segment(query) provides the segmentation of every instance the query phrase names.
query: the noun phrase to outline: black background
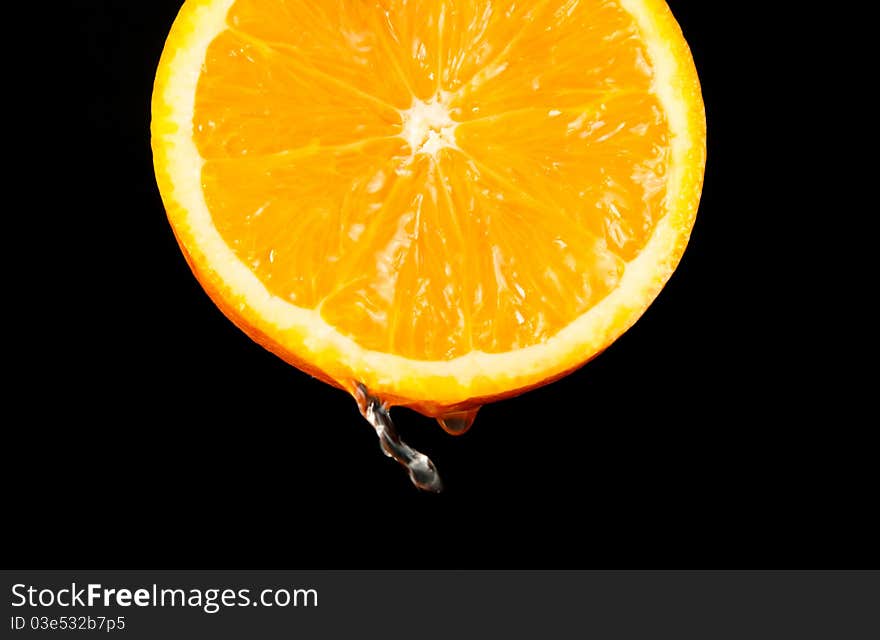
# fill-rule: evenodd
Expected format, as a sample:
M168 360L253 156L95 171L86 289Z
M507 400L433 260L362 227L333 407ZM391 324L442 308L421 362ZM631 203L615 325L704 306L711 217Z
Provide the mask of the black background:
M825 204L801 166L809 159L791 110L780 105L791 84L791 52L767 43L777 24L765 9L757 21L723 3L683 0L670 3L690 44L701 76L708 117L708 162L700 211L688 250L665 290L636 326L593 362L565 379L520 397L485 407L470 433L455 439L419 415L400 409L393 414L405 438L435 460L448 488L439 496L418 493L397 465L383 456L350 397L297 371L251 342L215 309L190 273L170 232L154 180L149 142L149 106L155 67L180 0L80 0L58 3L22 26L31 44L17 50L25 63L11 136L29 131L10 186L23 200L9 215L19 251L9 286L10 412L4 439L6 562L21 567L282 568L856 568L877 563L868 515L876 507L863 419L853 413L851 399L861 394L842 361L842 333L824 322L835 291L818 245L804 246L802 231Z

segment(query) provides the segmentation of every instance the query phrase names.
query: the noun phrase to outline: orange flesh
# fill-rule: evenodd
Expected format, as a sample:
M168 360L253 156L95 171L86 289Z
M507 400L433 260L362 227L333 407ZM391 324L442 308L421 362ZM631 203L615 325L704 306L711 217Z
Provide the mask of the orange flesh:
M446 3L440 1L315 3L304 0L238 0L226 18L230 28L211 43L197 89L194 121L195 141L205 163L201 176L207 204L220 235L272 293L305 308L319 309L324 320L366 348L420 360L447 360L473 351L504 352L545 341L606 296L651 235L664 207L669 129L651 88L652 72L631 17L614 3L597 1L541 3L488 2ZM443 103L454 126L454 146L415 148L407 141L406 114L415 101Z

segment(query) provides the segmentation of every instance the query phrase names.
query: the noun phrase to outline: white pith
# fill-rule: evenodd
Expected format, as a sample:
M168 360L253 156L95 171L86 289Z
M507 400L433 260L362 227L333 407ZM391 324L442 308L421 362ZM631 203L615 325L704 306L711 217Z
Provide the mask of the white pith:
M415 154L421 153L435 155L439 149L445 147L456 148L455 137L455 130L456 124L451 118L442 96L439 95L425 102L415 97L410 108L401 112L403 126L401 135L407 142Z

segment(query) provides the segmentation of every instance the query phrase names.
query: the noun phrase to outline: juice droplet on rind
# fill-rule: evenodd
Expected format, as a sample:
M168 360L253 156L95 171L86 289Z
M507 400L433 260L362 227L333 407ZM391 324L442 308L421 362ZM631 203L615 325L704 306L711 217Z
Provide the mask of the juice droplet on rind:
M452 435L462 435L468 431L473 424L479 410L479 406L477 408L465 411L452 412L437 418L439 425L448 433Z

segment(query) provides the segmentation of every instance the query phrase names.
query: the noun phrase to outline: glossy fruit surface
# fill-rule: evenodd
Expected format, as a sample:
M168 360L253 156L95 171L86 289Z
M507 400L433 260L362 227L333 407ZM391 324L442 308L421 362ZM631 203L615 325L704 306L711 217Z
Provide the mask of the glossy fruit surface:
M666 3L658 0L560 0L529 3L432 0L315 3L304 0L187 0L171 31L158 69L153 100L152 140L156 173L169 219L193 272L222 311L255 340L294 365L355 394L359 382L383 400L439 416L513 394L562 376L598 354L637 320L668 279L684 251L697 210L705 160L705 120L699 84L688 47Z

